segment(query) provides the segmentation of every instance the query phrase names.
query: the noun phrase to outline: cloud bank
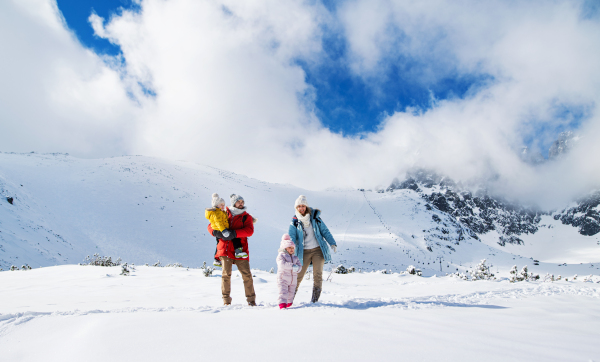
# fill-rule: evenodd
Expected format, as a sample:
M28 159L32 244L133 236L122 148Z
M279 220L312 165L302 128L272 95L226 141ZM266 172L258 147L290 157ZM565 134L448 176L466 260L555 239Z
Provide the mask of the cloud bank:
M597 103L600 97L600 18L588 1L407 1L367 0L342 1L333 10L316 1L244 1L142 0L139 11L125 11L106 20L92 14L89 20L97 35L120 46L123 56L105 59L79 44L62 19L53 0L14 0L0 4L0 43L10 56L0 58L0 114L5 136L2 151L66 152L86 157L138 154L194 161L273 182L291 183L305 188L348 187L384 187L414 167L433 169L457 180L493 179L492 188L509 196L551 207L600 186L600 122ZM464 96L439 99L433 94L429 107L404 109L386 116L377 131L347 138L322 126L315 109L316 89L307 83L301 63L311 67L325 61L324 37L333 34L344 39L347 49L343 62L374 91L389 78L389 66L399 68L405 78L428 89L447 79L479 78ZM536 166L523 162L518 153L524 142L535 148L547 145L560 130L573 129L583 137L574 150L561 159Z

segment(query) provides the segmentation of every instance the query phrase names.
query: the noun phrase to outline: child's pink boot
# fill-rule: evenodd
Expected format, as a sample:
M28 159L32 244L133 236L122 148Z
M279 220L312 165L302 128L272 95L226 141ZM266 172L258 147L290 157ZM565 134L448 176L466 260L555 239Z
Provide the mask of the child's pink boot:
M287 304L285 303L280 303L279 305L280 309L283 309L287 307Z
M287 303L286 308L288 308L292 306L292 303Z

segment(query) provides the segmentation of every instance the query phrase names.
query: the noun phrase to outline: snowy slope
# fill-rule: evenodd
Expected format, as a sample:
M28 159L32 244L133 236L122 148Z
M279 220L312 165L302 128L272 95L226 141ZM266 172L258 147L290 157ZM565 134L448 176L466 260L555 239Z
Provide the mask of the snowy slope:
M0 306L0 359L8 361L101 361L112 360L139 361L208 361L212 360L287 361L323 360L330 361L600 361L600 348L597 342L600 337L600 284L579 281L509 283L505 280L471 282L449 277L424 278L409 275L370 273L336 274L325 283L321 300L315 304L308 303L311 287L309 279L301 285L293 307L287 310L278 310L275 274L253 270L258 307L250 307L245 304L241 279L236 271L232 280L232 306L221 306L219 273L207 278L196 269L139 267L129 276L119 276L120 268L67 265L23 271L0 271L3 301Z
M209 204L212 192L217 192L227 200L230 193L238 193L244 197L250 213L258 219L250 243L251 267L268 270L275 265L274 260L281 235L287 231L293 212L293 203L299 194L307 195L310 205L322 209L324 219L338 242L339 249L332 262L367 270L390 269L397 272L412 264L423 270L425 275L442 274L470 269L484 257L494 265L494 271L506 274L512 265L528 265L534 272L560 274L572 273L588 274L600 267L593 262L600 262L599 250L590 250L588 241L577 244L570 243L571 234L556 233L554 243L527 243L525 248L500 248L493 242L476 240L472 231L459 223L452 215L430 207L416 191L405 189L382 193L356 190L332 190L313 192L288 185L272 184L213 168L186 162L175 162L139 156L128 156L93 160L76 158L60 154L23 154L1 153L0 161L0 268L29 264L33 267L79 263L88 255L97 253L137 264L160 262L164 265L177 262L190 266L198 266L212 258L215 246L214 238L207 234L204 210ZM586 262L591 264L559 266L556 261L574 263ZM551 233L562 228L556 225L544 231ZM537 257L542 263L534 268L531 261ZM7 197L13 197L13 205L5 201Z

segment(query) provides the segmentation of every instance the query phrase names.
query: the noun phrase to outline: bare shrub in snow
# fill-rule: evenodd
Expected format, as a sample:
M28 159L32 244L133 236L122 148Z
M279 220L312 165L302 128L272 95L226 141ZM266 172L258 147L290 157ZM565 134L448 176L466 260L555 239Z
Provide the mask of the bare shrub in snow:
M17 266L13 265L10 267L11 272L12 271L19 270L19 268Z
M452 277L457 278L463 280L469 280L469 276L462 273L456 272L449 275Z
M539 274L537 274L531 273L529 276L529 280L531 281L535 281L540 279L540 278Z
M520 281L527 280L529 277L528 269L526 265L524 265L519 275L518 281Z
M179 268L177 267L182 267L184 266L180 263L172 263L174 264L169 264L165 266L168 267L172 267Z
M346 268L341 264L334 268L333 271L334 273L341 274L347 274L351 273L355 271L355 269L354 267Z
M528 269L526 265L522 268L520 272L517 273L517 267L515 264L511 269L509 273L510 273L509 281L515 283L513 282L528 281L532 281L539 280L540 278L539 274L529 273Z
M128 267L127 263L126 263L121 266L121 271L120 275L127 276L130 274L130 269L129 271Z
M409 265L406 270L406 273L413 275L422 276L422 272L421 270L416 268L412 265Z
M157 261L154 265L153 263L153 267L161 267L160 261Z
M490 266L485 265L486 259L483 259L475 268L475 269L470 272L471 279L472 281L479 280L488 280L495 279L494 273L493 275L490 270Z
M215 268L207 266L205 261L203 264L200 269L201 269L203 274L205 277L209 277L212 276L213 271L214 273Z
M121 258L118 258L116 262L113 262L111 257L109 256L101 256L97 253L95 253L91 258L89 255L84 259L85 263L82 265L104 266L112 267L113 266L117 266L121 264Z
M555 280L555 278L553 274L551 274L547 273L544 277L543 281L546 282L554 282Z
M274 274L274 268L272 267L269 272L270 274Z
M514 265L509 272L509 280L512 284L513 283L517 281L521 281L519 278L517 267L518 266Z

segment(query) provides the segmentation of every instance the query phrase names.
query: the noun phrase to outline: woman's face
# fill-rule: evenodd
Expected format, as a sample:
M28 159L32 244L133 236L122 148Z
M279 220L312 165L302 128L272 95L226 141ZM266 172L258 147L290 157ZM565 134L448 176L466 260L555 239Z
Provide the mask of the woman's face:
M286 249L287 251L290 255L294 253L295 249L295 247L291 246L292 247L287 247Z
M234 207L240 209L242 209L244 206L244 200L239 200L235 203Z
M300 213L300 214L304 216L306 213L307 209L306 205L299 205L298 204L297 209Z

